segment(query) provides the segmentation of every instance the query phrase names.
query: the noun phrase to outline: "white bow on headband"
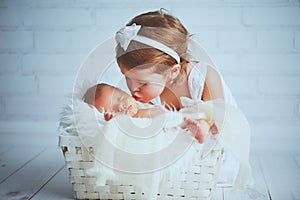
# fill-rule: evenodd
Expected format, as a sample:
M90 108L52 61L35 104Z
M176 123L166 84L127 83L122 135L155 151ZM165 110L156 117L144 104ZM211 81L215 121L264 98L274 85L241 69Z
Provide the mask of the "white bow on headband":
M120 29L116 34L116 41L120 44L122 48L126 51L132 39L133 40L137 35L137 34L141 27L140 25L136 25L135 23L130 26L125 26Z
M178 63L180 63L180 57L174 50L159 42L144 36L137 35L138 31L141 29L141 25L136 25L135 23L130 26L126 26L121 28L116 34L115 38L116 40L120 45L123 49L125 51L126 51L131 41L134 40L153 47L169 55L174 58L177 62Z

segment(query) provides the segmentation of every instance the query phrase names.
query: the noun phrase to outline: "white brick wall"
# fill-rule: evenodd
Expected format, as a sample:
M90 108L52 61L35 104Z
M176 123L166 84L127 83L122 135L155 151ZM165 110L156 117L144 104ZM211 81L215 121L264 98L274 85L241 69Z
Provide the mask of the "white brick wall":
M289 51L293 49L294 45L294 33L291 31L259 31L257 34L257 48L259 49L271 51Z
M1 75L0 78L0 84L1 96L8 96L6 95L13 96L18 96L22 99L22 95L30 95L34 94L38 92L37 87L38 89L38 86L35 75L19 74L15 73L13 74L9 74Z
M296 31L295 34L295 47L299 52L300 48L300 31Z
M295 3L290 3L286 2L281 4L277 4L276 1L270 1L269 4L271 5L256 6L256 5L249 7L244 8L243 20L245 24L245 25L252 26L281 26L285 27L290 26L299 26L300 24L299 18L300 18L299 8L298 6L300 5L295 6L294 7Z
M73 82L79 66L89 51L97 44L112 36L116 30L134 16L139 13L164 7L180 18L191 33L195 34L194 38L206 48L219 67L238 102L250 121L253 132L253 147L259 149L266 145L273 146L280 146L300 150L298 146L300 139L300 20L300 2L296 0L203 0L199 1L189 0L185 1L179 0L168 1L154 0L143 1L137 0L117 0L113 1L105 0L101 1L95 0L82 1L74 0L55 0L51 1L29 0L1 0L0 8L0 130L10 131L26 129L36 131L50 130L55 132L59 110L71 91ZM46 126L36 126L37 122Z
M0 35L0 39L1 49L12 50L19 50L32 49L33 47L33 32L31 31L27 31L19 30L21 31L16 30L12 31L1 30Z

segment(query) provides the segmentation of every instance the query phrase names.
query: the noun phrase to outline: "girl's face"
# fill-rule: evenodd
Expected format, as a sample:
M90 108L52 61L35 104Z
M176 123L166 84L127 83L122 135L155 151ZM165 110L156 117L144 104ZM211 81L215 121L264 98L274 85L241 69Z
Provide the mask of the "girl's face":
M157 74L159 73L154 73L152 69L134 69L128 70L124 68L121 68L121 71L125 77L127 85L132 95L136 100L141 102L144 103L148 103L153 99L159 96L163 91L166 85L167 81L167 77L165 75Z

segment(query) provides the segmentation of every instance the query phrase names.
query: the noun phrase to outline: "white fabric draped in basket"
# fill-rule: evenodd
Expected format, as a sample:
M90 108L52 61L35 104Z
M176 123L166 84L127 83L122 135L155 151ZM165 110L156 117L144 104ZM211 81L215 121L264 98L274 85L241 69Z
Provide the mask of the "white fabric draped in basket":
M233 187L234 192L244 189L249 180L251 174L251 170L249 162L250 146L250 127L246 118L242 111L236 107L231 105L226 104L223 99L218 99L204 102L202 101L195 101L184 97L181 99L184 106L192 110L196 110L200 111L205 112L206 116L210 119L215 123L217 127L219 132L217 135L219 143L225 148L225 152L231 153L236 159L240 164L235 181Z
M100 162L95 162L95 166L89 171L90 175L97 176L97 185L104 185L107 180L117 180L125 183L130 182L137 185L150 199L154 199L156 195L163 177L171 179L180 171L200 159L199 152L203 147L195 141L193 136L186 131L179 128L172 128L180 125L182 122L183 114L176 112L168 112L167 115L155 119L159 121L165 121L163 131L157 133L151 140L142 142L124 134L125 129L132 130L132 124L147 125L149 119L135 119L128 116L120 116L108 122L103 121L103 116L96 110L80 100L72 102L76 104L75 110L69 109L71 113L69 117L74 116L74 124L70 126L65 126L64 129L71 130L68 134L78 134L83 144L88 147L93 146L95 159ZM205 112L206 116L214 121L218 128L219 132L217 139L221 145L225 148L225 152L229 152L240 162L240 168L234 186L234 190L242 189L245 185L250 172L249 160L250 138L250 131L249 126L242 112L236 108L226 104L221 99L205 102L199 102L186 98L182 98L182 102L185 107L183 112ZM145 155L157 152L169 146L167 153L174 153L173 155L155 154L151 157L142 157ZM126 159L123 152L128 152L129 154L140 153L142 156L130 159ZM136 175L120 173L117 171L127 171L134 172L136 169ZM121 130L119 126L122 120L129 120L133 123L124 123ZM167 170L152 170L159 169L159 167L168 166ZM148 173L141 176L141 169ZM73 121L64 116L67 122ZM172 160L167 160L167 157L176 158ZM154 130L148 129L150 133ZM210 150L212 147L203 150ZM76 129L76 133L71 131Z
M117 181L120 184L132 184L138 191L142 191L147 199L156 199L161 185L166 180L171 180L179 176L180 172L187 168L197 161L201 159L199 152L201 151L202 145L197 143L192 135L178 127L177 129L166 126L166 129L159 131L154 137L143 140L129 137L116 124L118 120L118 116L103 126L103 135L97 138L98 145L96 146L95 157L95 165L93 169L89 170L89 174L97 177L99 186L103 186L107 180ZM170 113L166 116L169 121L177 125L179 121L176 116L176 113ZM134 119L128 116L121 116L121 118L126 118L140 124L147 119ZM103 176L103 169L108 173ZM129 125L131 130L135 128ZM110 144L114 144L111 149ZM106 163L102 166L103 161ZM109 178L107 174L111 176ZM108 163L109 167L106 166Z
M73 101L73 110L68 107L70 113L69 117L73 116L74 124L68 127L63 128L71 131L63 133L75 135L77 133L84 146L89 147L93 147L94 167L89 170L89 175L97 177L97 186L103 186L108 181L117 181L124 184L131 184L144 193L147 199L155 199L160 187L160 183L164 180L171 180L179 176L179 172L185 169L201 159L200 153L202 145L197 142L191 133L179 127L183 121L184 114L178 112L168 111L164 114L153 119L143 118L134 118L125 115L116 117L108 122L104 121L102 114L92 107L80 100ZM145 136L145 139L131 137L139 134ZM136 128L137 130L136 135L132 134ZM153 124L159 125L160 127L153 126ZM76 129L76 133L71 132ZM152 124L149 125L149 119Z

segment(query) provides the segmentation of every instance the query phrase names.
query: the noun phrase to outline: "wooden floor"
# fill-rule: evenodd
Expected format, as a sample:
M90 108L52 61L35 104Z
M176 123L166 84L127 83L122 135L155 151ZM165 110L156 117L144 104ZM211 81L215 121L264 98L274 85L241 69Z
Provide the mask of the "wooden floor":
M64 164L64 160L61 152L57 145L58 142L56 133L51 134L27 133L0 133L0 199L5 200L9 199L20 200L30 199L37 200L63 200L72 199L72 188L68 181L68 172ZM249 199L262 200L270 199L275 200L295 200L300 199L300 152L275 151L269 152L265 151L261 152L251 152L251 163L255 184L247 188L244 193L233 197L230 192L230 188L218 188L214 195L214 199L221 200L238 199L245 200Z

